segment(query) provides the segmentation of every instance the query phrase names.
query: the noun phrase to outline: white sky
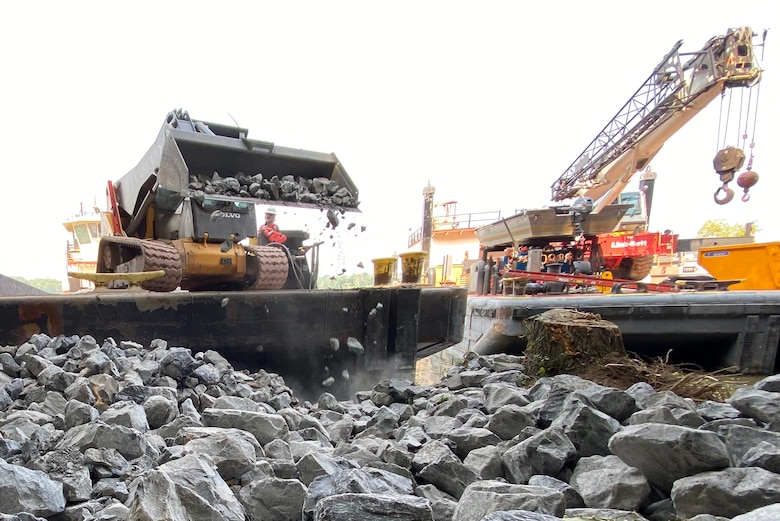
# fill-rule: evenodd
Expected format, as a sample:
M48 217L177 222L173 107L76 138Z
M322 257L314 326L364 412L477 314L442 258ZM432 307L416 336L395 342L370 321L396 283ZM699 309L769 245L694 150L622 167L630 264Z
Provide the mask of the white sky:
M651 166L658 173L651 228L693 236L707 219L725 219L730 223L757 220L762 231L758 240L780 241L780 221L777 217L780 136L777 129L780 37L776 5L772 1L642 2L607 1L530 3L514 1L276 2L66 2L4 2L0 8L0 45L3 50L0 212L0 273L11 276L63 278L66 235L61 221L95 202L105 208L105 184L132 169L153 142L168 111L183 107L196 119L230 124L230 114L249 131L249 137L290 147L335 153L360 190L362 214L354 217L367 231L344 235L345 254L324 253L330 264L321 268L321 275L343 266L351 271L358 260L371 270L371 259L406 250L407 234L421 225L423 187L430 181L436 188L435 201L458 200L458 212L500 211L510 215L517 209L550 205L549 188L651 73L658 61L682 38L684 51L694 51L730 27L749 25L757 32L768 30L753 167L762 177L748 204L736 198L729 206L716 206L711 198L719 183L711 163L717 148L718 100L666 144Z

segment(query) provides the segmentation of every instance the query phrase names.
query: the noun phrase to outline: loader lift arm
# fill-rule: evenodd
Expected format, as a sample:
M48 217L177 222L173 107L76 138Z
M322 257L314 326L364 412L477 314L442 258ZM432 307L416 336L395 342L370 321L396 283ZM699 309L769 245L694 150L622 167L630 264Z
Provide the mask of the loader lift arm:
M594 201L593 213L597 213L616 198L636 172L644 168L671 136L727 88L752 86L759 82L762 72L754 56L752 40L754 34L749 27L728 30L726 35L711 38L701 50L691 53L681 53L682 40L676 43L643 84L589 145L551 186L553 202L581 196L588 197ZM733 171L730 179L723 179L724 185L733 178Z

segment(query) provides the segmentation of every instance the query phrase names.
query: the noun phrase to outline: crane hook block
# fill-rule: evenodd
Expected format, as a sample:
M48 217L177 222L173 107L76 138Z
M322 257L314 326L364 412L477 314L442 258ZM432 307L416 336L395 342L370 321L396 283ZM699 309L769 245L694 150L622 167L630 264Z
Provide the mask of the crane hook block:
M718 151L713 161L713 166L716 172L722 176L725 174L731 174L742 167L746 157L744 153L741 149L729 146Z

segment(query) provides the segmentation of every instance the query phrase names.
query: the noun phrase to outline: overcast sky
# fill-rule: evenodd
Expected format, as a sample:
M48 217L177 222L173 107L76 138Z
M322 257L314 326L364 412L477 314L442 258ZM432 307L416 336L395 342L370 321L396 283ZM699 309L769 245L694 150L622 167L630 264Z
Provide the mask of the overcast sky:
M96 202L105 208L105 184L132 169L155 139L166 114L174 108L185 108L193 118L228 124L235 118L255 138L286 146L336 154L360 191L362 214L351 217L367 229L339 239L346 254L327 253L326 273L361 262L370 270L370 259L404 251L409 230L420 226L425 184L435 185L437 201L457 200L459 212L503 211L550 205L550 186L626 102L678 40L684 40L683 51L694 51L731 27L750 25L757 33L769 28L756 131L753 167L762 177L749 202L718 206L711 199L719 183L711 163L718 146L719 99L670 140L651 165L658 174L651 227L692 237L708 218L737 222L759 221L759 240L780 241L777 117L780 111L777 75L780 39L774 2L745 0L696 2L662 1L521 2L517 1L273 2L4 2L0 8L0 41L3 51L1 144L3 167L0 201L0 273L11 276L64 278L66 233L61 221Z

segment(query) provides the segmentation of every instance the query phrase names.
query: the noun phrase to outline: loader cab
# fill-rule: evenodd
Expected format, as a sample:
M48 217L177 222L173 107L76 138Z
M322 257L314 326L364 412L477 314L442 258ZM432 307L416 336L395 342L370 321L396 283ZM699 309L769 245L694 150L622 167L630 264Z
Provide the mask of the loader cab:
M206 198L201 201L195 200L189 200L192 213L193 238L201 238L207 235L210 241L222 241L234 234L237 241L256 235L257 225L255 207L252 203L234 200L227 200L215 198Z

